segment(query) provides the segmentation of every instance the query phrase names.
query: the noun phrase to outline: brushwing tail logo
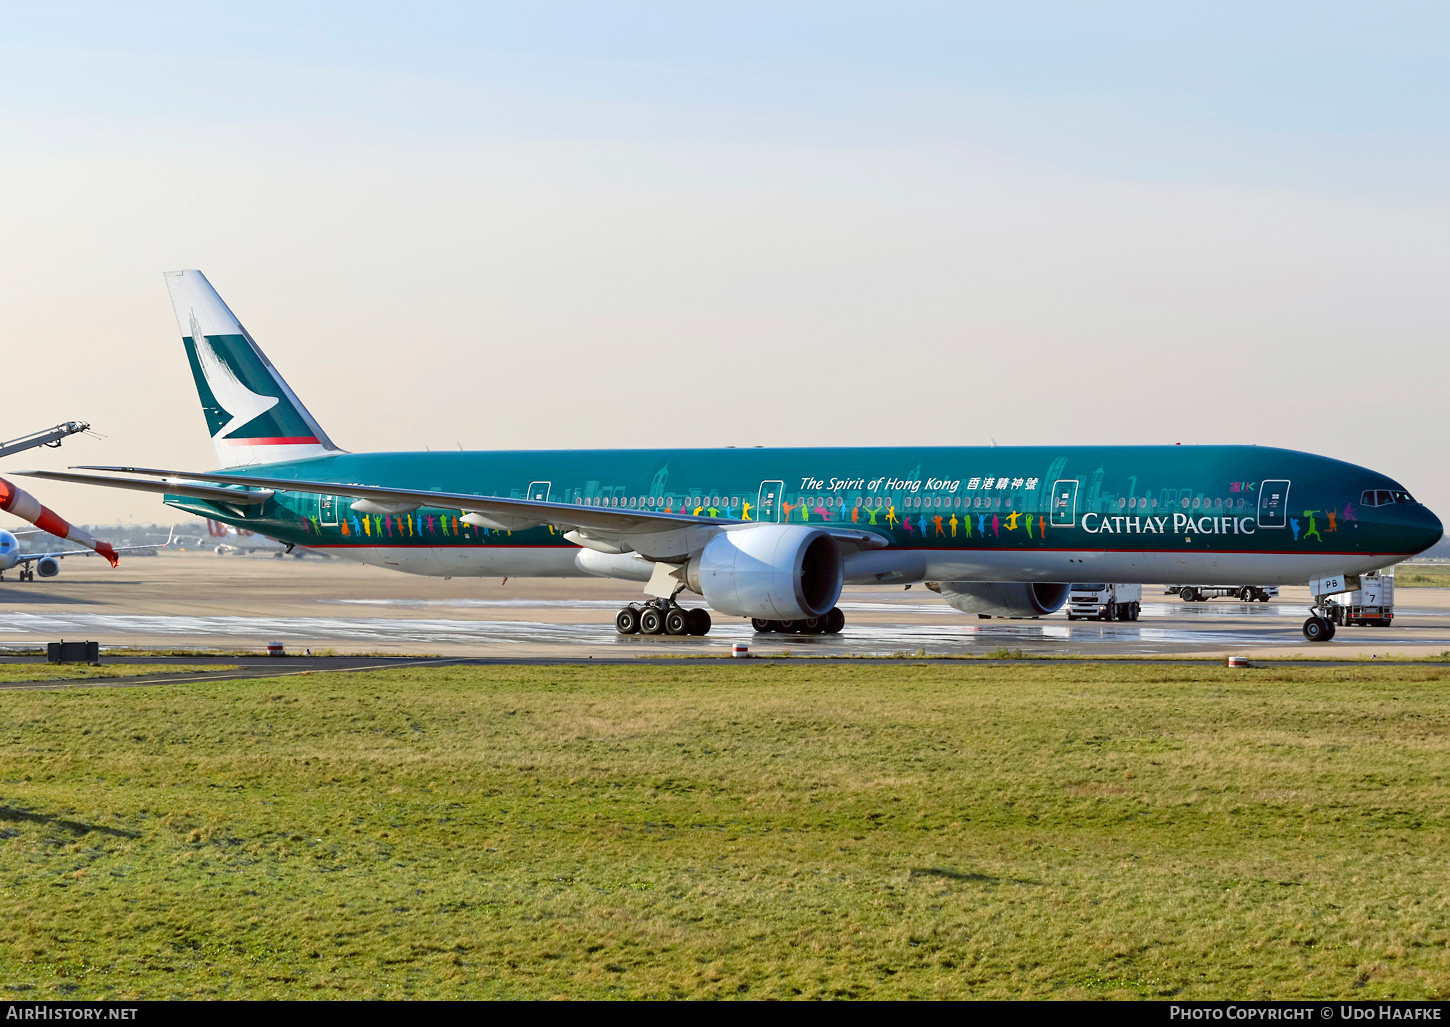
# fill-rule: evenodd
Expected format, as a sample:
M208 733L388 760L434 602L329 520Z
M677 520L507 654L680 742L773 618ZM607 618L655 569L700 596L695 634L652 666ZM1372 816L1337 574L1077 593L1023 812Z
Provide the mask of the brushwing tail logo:
M213 439L223 439L278 404L279 398L257 394L246 387L231 368L217 353L200 329L194 310L190 318L190 327L199 365L208 386L220 407L232 417L215 435Z

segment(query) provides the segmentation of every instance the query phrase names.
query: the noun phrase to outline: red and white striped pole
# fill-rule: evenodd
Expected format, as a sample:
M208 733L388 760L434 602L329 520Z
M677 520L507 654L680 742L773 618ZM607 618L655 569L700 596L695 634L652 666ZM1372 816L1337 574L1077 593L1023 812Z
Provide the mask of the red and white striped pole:
M8 481L0 477L0 509L19 517L58 537L68 539L94 551L108 560L113 568L119 565L119 557L109 543L96 540L85 531L70 524L31 495Z

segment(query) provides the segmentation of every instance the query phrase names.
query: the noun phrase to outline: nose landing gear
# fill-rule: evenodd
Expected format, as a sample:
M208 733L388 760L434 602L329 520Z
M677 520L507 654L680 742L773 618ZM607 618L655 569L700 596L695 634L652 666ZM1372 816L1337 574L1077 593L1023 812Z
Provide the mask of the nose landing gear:
M615 621L616 631L622 635L642 634L647 635L667 634L677 636L689 635L704 636L711 630L711 617L705 608L684 608L672 599L655 599L644 603L632 603L618 611Z

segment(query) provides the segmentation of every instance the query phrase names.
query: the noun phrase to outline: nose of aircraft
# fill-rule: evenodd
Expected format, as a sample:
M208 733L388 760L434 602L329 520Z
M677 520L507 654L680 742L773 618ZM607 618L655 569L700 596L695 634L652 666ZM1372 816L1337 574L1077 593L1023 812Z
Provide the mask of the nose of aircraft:
M1422 504L1414 507L1414 515L1411 521L1411 537L1415 552L1420 552L1436 544L1444 535L1444 527L1439 517Z

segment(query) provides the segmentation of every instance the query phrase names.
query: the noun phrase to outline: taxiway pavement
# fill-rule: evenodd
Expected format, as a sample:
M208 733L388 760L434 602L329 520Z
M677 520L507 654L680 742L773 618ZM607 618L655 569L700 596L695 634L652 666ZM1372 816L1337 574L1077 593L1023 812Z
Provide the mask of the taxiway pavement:
M1450 650L1450 589L1399 589L1395 626L1388 628L1340 628L1334 641L1312 646L1299 631L1307 613L1307 588L1286 588L1278 600L1265 604L1223 600L1190 604L1145 585L1141 620L1129 623L1068 622L1062 613L1034 620L983 620L954 611L927 589L848 587L839 603L848 618L844 633L834 636L759 635L740 619L717 616L711 634L703 638L618 636L612 627L615 610L642 595L633 583L588 579L422 578L346 562L182 552L126 560L114 571L99 560L67 560L57 578L32 582L0 581L0 651L64 639L89 639L110 647L259 650L274 641L293 651L502 659L628 659L727 652L733 643L746 642L755 654L863 656L990 654L1002 648L1032 654L1103 656L1243 655L1353 659L1362 655L1429 656Z

